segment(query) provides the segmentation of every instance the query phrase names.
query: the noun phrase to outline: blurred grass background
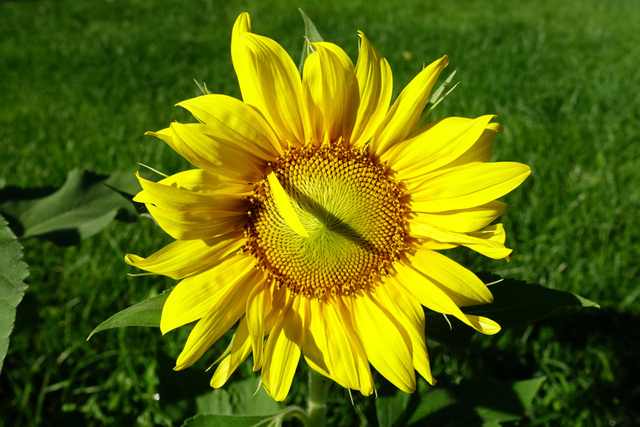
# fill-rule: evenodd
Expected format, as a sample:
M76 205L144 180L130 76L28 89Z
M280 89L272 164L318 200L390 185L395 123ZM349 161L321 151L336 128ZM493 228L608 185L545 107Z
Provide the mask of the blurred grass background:
M435 112L436 117L455 115L472 117L495 112L506 129L495 144L495 159L527 162L534 172L524 185L504 199L511 205L503 219L514 254L508 264L457 251L454 256L469 267L580 294L601 304L602 310L566 311L536 324L489 337L476 336L470 349L457 352L430 342L433 372L442 383L487 376L511 380L547 376L526 425L640 425L640 370L637 353L640 341L639 266L640 232L636 215L640 208L640 34L638 1L406 1L400 6L394 2L289 1L90 1L0 1L0 186L44 187L61 185L69 169L80 168L107 174L117 170L135 171L139 161L170 174L190 166L155 138L143 137L144 131L162 129L174 118L187 121L189 116L172 105L199 94L192 78L205 81L211 91L240 97L229 54L230 30L240 11L251 12L254 31L277 39L298 62L304 27L296 7L303 7L327 41L336 42L356 61L356 29L362 30L392 65L396 94L425 64L447 53L462 83ZM108 331L85 342L91 330L111 314L173 285L173 281L158 277L127 277L131 269L122 262L125 253L151 254L170 240L148 221L115 224L77 247L61 248L36 240L24 241L25 261L30 265L29 290L19 309L16 328L0 380L0 425L177 425L197 408L182 396L207 392L209 376L201 371L217 357L211 351L202 363L184 372L172 374L171 367L185 337L184 330L161 338L158 330L133 328ZM332 388L330 420L339 426L373 421L374 399L357 396L353 407L344 389ZM305 387L303 375L292 393Z

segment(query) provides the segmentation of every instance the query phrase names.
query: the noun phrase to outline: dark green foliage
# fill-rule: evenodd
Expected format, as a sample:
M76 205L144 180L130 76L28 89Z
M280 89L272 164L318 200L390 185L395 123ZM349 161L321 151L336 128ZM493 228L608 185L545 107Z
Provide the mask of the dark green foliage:
M161 294L152 297L140 302L117 313L105 320L93 330L87 339L88 341L95 333L109 329L123 327L135 326L160 327L161 312L165 302L170 293L170 289Z
M64 184L54 192L43 197L29 198L20 187L10 187L3 189L0 195L0 213L10 219L12 228L21 239L37 237L49 240L61 246L77 245L82 240L92 236L101 231L118 215L122 218L136 219L138 214L129 195L139 191L139 185L131 173L116 173L109 176L102 176L86 171L71 170ZM31 193L44 193L45 189L31 189Z
M376 402L379 425L386 427L408 425L416 426L425 425L450 426L463 425L498 425L505 422L519 421L530 411L533 400L544 380L542 377L529 380L510 382L498 381L490 379L465 380L458 384L449 385L441 384L436 388L422 385L416 393L411 395L396 391L391 396L381 395Z
M598 307L598 305L580 296L566 292L551 289L511 279L502 279L498 276L492 275L485 275L491 277L490 281L485 279L485 283L495 283L489 287L494 297L494 303L463 308L464 313L487 317L498 322L504 330L528 324L549 316L558 310L573 307ZM450 348L461 349L468 347L475 331L450 315L447 319L441 314L428 311L426 318L426 337L444 344Z
M7 223L4 218L0 215L0 259L2 263L2 270L0 273L0 371L1 373L4 361L9 345L10 335L14 327L16 312L17 307L22 300L27 287L24 281L28 274L28 267L22 260L22 249L15 236L9 228Z

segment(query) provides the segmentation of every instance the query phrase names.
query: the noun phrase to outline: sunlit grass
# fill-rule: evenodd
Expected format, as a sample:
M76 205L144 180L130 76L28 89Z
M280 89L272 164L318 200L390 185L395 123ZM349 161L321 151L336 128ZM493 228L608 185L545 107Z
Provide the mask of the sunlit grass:
M411 2L399 8L396 3L348 2L184 2L175 0L78 2L68 1L0 2L0 126L0 185L39 186L60 185L69 169L82 168L104 173L137 169L137 161L169 173L188 167L178 155L143 132L163 128L175 117L187 121L189 116L172 105L198 93L192 78L204 80L212 91L240 96L229 55L230 28L240 11L250 11L255 31L277 39L297 59L301 48L303 24L295 7L303 7L327 40L340 44L355 60L357 28L391 61L396 88L400 88L425 64L447 53L462 83L437 109L434 116L497 114L506 131L495 141L496 160L515 160L532 165L532 177L506 199L510 207L503 220L508 231L508 244L516 250L509 263L483 260L462 252L455 255L468 266L581 294L602 304L600 312L565 312L541 323L492 338L478 337L468 351L455 352L431 343L434 371L441 383L486 375L515 380L540 375L548 376L531 415L537 424L596 425L640 423L637 361L634 348L640 330L639 275L640 232L636 219L640 204L640 99L637 94L640 35L636 29L640 13L630 2L506 2ZM25 259L30 265L29 292L18 313L19 320L0 380L0 420L23 424L76 422L82 424L149 425L176 422L196 409L165 393L161 382L194 377L200 384L191 390L206 391L209 374L201 372L216 355L186 373L170 374L171 363L180 351L178 336L161 337L157 329L106 331L85 342L90 330L110 315L171 285L173 281L155 277L128 277L122 258L127 251L147 255L167 242L167 237L144 218L136 224L116 223L78 247L60 248L37 241L25 241ZM346 402L329 415L338 423L372 421L373 400L357 397L353 408L346 393L336 387L333 396ZM160 401L153 396L163 390Z

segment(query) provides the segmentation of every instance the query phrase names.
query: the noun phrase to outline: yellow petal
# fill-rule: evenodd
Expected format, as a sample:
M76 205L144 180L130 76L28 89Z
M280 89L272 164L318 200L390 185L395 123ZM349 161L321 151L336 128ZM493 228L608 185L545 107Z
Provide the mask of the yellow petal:
M507 205L499 201L492 201L483 205L466 209L455 210L439 212L413 212L411 222L432 225L444 229L462 233L475 231L485 227L504 213Z
M418 212L440 212L470 208L483 205L500 197L511 191L521 184L530 173L530 168L523 164L511 162L499 162L497 163L475 163L436 171L425 176L418 182L407 181L410 187L410 193L412 197L411 210Z
M186 210L192 212L203 209L209 211L212 215L229 216L225 212L235 215L247 211L249 207L248 201L242 197L218 195L212 192L196 191L178 187L173 185L167 185L164 180L157 183L143 178L137 173L137 177L141 185L143 190L135 196L134 201L147 204L152 204L159 208L182 211Z
M425 274L423 265L413 268L414 258L411 266L397 264L397 274L394 279L402 286L416 299L424 306L434 311L453 315L468 325L485 334L494 334L500 331L500 327L496 322L483 317L468 315L462 312L454 299L463 302L472 300L468 295L478 294L479 290L473 288L460 290L461 294L455 293L459 288L455 278L453 283L435 283L433 279ZM442 271L436 271L435 276L443 277ZM428 268L443 267L430 264ZM434 252L425 250L419 250L416 252ZM447 293L442 289L448 289Z
M173 149L195 166L213 173L244 182L256 182L263 174L262 169L266 163L259 156L240 149L236 144L215 137L215 129L204 124L183 124L175 122L170 125L172 133L171 141L165 140Z
M354 71L353 63L344 51L336 45L331 43L322 42L309 44L317 50L310 54L306 59L303 72L303 98L310 116L309 120L314 133L313 137L318 143L322 143L325 139L329 141L336 141L341 137L346 116L345 109L349 98Z
M321 305L325 337L327 344L327 358L331 375L336 381L348 388L359 390L363 395L367 396L373 393L374 386L369 364L362 342L355 330L348 312L340 298Z
M454 244L438 242L434 240L426 240L420 242L420 247L424 249L438 250L442 250L451 249L456 247L459 245Z
M319 301L315 299L303 299L307 304L302 317L304 325L305 337L302 349L305 359L311 368L346 388L358 390L364 395L370 395L373 391L373 382L368 362L360 340L353 329L349 315L345 320L340 316L337 306L340 302L336 300Z
M461 156L457 159L449 164L448 167L452 167L475 162L487 162L491 161L494 141L497 135L503 132L502 126L498 123L489 123L474 145L470 148Z
M444 56L428 66L409 83L400 94L388 112L371 142L370 152L380 155L396 144L406 139L413 131L429 98L430 92L440 73L448 63L448 57Z
M246 220L249 208L248 199L236 196L218 196L213 193L189 190L146 180L138 176L143 190L134 197L134 201L145 203L150 213L162 228L170 235L178 240L208 239L241 229Z
M248 356L251 352L251 346L249 334L245 317L240 322L234 334L231 344L231 353L222 360L215 371L210 383L212 388L219 388L223 386L238 367Z
M263 279L264 274L251 266L250 271L243 272L241 276L231 275L225 276L238 278L219 299L209 306L209 311L196 324L190 333L184 348L177 360L175 370L181 370L191 365L228 330L234 325L245 312L247 298L254 285ZM201 300L206 296L200 294Z
M300 303L300 314L304 332L304 341L302 344L302 353L311 368L325 376L332 379L344 387L349 387L338 377L332 376L329 371L328 360L327 338L325 334L324 306L327 304L316 299L301 298Z
M177 187L177 188L198 192L210 195L226 195L239 196L251 194L253 185L245 183L239 183L236 181L226 179L220 175L208 172L202 169L191 169L174 174L157 182L160 184Z
M278 180L274 172L272 171L267 176L268 184L269 182L270 193L280 214L289 227L298 235L308 238L309 236L295 210L292 205L288 195Z
M452 162L458 158L474 145L485 129L488 123L495 116L487 115L474 120L470 119L455 117L446 118L430 124L427 129L409 140L398 144L392 149L384 153L381 157L381 161L386 161L393 170L397 171L402 179L414 178L428 173Z
M212 135L216 138L227 141L231 144L236 144L245 151L249 153L254 153L266 160L272 160L283 153L282 147L278 139L259 111L250 105L228 96L216 94L209 94L190 99L176 104L188 110L199 120L212 129Z
M412 393L415 389L415 372L413 366L412 356L409 348L411 341L403 327L395 320L387 310L377 304L367 290L351 299L352 317L361 340L368 359L376 370L402 391Z
M185 277L201 273L211 268L222 258L239 250L243 244L241 231L235 231L207 240L190 240L186 241L178 240L166 246L154 254L146 258L131 254L125 255L125 262L140 269L156 274L168 276L174 279L181 279Z
M411 225L411 234L413 236L435 240L439 242L465 246L493 259L502 259L507 257L513 251L504 246L505 237L506 235L502 224L494 225L474 233L458 233L442 229L426 224L414 224Z
M413 365L416 370L433 386L436 382L432 375L426 346L425 333L425 320L424 311L420 304L413 298L406 291L403 287L397 285L394 280L376 288L375 297L381 306L384 306L403 327L406 331L411 341L411 346Z
M153 136L164 141L164 142L175 150L178 151L175 147L175 143L173 141L173 133L170 128L166 128L155 132L151 131L144 132L146 136Z
M350 98L348 110L349 115L355 114L354 123L350 129L347 122L344 132L346 140L356 147L363 148L377 130L385 116L389 107L393 86L393 81L391 69L387 61L370 43L363 33L359 31L361 42L359 54L355 69L355 78L352 84L358 87L354 90L357 95Z
M506 233L502 224L495 224L476 232L468 233L468 236L477 239L474 243L469 244L465 244L465 246L490 258L497 259L508 258L508 256L512 251L511 249L505 248L504 243L506 239Z
M251 256L235 255L229 255L204 273L184 279L172 290L163 307L160 328L163 334L178 327L202 318L226 296L253 268L253 260Z
M203 210L191 214L187 211L183 211L177 210L173 211L163 208L158 208L153 205L147 204L147 209L162 229L169 235L178 240L183 240L206 239L238 230L241 230L246 221L246 213L226 216L215 216Z
M434 284L444 291L459 306L464 306L491 303L493 300L493 296L487 286L472 272L456 262L445 256L437 252L429 250L417 250L415 254L411 259L411 266L429 279Z
M255 371L262 366L262 361L264 341L264 337L266 333L265 326L265 320L266 314L271 306L271 290L269 289L268 282L257 284L251 292L247 300L246 315L246 319L250 335L252 349L254 357L254 365L253 370Z
M276 401L282 401L288 394L301 354L300 345L303 339L302 323L297 311L298 298L294 298L287 307L269 335L265 348L264 363L261 376L263 385L267 393Z
M280 138L281 143L301 144L306 141L303 118L302 101L302 89L301 80L296 65L281 46L271 39L250 33L251 28L248 14L244 13L239 16L234 26L232 33L231 51L233 64L238 78L240 88L244 102L254 106L261 112Z

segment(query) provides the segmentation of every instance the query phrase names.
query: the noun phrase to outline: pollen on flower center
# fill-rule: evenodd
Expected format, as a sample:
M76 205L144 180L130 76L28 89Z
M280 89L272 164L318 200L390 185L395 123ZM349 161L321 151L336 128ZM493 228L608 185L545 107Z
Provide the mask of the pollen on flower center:
M318 148L310 146L289 150L270 165L286 192L309 237L304 237L294 232L282 217L273 198L266 178L257 184L250 199L252 207L246 234L249 241L245 248L257 258L259 265L266 269L277 286L286 286L293 293L322 299L327 293L348 295L385 275L390 264L405 247L406 227L405 214L406 208L401 198L402 192L395 181L385 173L383 166L377 164L363 152L346 148L337 143Z

